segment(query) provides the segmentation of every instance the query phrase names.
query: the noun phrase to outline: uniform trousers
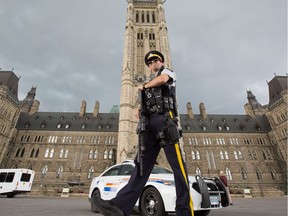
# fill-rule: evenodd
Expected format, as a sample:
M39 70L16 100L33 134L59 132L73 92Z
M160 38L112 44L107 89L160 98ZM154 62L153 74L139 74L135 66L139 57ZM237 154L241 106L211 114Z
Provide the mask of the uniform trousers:
M158 133L165 125L165 118L164 114L153 113L150 117L148 121L144 135L144 139L145 149L143 152L143 174L144 175L140 176L139 166L136 165L127 184L119 191L116 197L111 200L111 202L121 209L126 216L130 215L134 207L137 200L141 194L155 163L160 150L162 146L160 146L160 140L156 138ZM179 143L174 144L168 144L163 146L164 151L172 170L173 170L177 197L176 202L176 207L175 211L177 216L189 216L194 215L193 210L193 204L190 192L186 167L185 163L183 160Z

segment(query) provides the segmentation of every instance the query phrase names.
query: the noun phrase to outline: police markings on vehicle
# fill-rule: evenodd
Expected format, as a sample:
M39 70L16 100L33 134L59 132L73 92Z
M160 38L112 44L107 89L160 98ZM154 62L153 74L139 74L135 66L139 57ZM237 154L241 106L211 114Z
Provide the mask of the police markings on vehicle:
M110 183L106 183L103 190L106 192L116 192L120 184Z
M106 192L116 192L119 186L123 183L128 182L129 178L123 178L121 182L119 183L111 183L107 182L104 186L103 191ZM165 180L163 179L153 178L149 178L147 182L152 183L156 183L165 185L169 185L174 186L174 181ZM99 181L95 184L97 185L99 182Z

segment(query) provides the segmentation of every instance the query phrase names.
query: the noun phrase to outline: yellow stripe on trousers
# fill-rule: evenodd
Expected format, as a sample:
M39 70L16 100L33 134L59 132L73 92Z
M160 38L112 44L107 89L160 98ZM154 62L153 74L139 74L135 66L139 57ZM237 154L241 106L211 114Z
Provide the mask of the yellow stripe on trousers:
M183 176L186 182L186 183L188 190L189 191L190 191L189 186L189 181L187 175L186 177L186 173L183 163L181 152L179 145L179 143L176 143L175 146L175 148L177 156L178 162L180 166L182 173ZM189 206L190 204L191 215L194 216L194 211L193 202L191 197L190 195L190 199ZM173 119L173 115L171 111L169 111L169 116L170 114L171 119Z
M179 143L176 143L175 146L177 157L182 173L183 176L185 180L189 191L190 191L189 188L189 181L187 176L186 173L183 162L181 154L181 149L180 151ZM194 216L194 212L193 203L191 196L190 197L190 201L189 203L192 215L193 216Z

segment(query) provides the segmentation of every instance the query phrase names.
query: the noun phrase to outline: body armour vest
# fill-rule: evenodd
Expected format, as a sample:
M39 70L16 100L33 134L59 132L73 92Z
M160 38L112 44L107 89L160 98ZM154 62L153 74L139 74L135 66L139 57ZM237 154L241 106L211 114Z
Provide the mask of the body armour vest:
M163 113L167 112L172 111L175 116L177 116L176 97L176 77L175 73L166 68L163 67L157 72L156 77L161 75L162 73L166 73L170 78L170 80L166 83L158 87L153 88L149 88L145 90L145 99L147 111L147 114L150 115L156 112L159 113Z

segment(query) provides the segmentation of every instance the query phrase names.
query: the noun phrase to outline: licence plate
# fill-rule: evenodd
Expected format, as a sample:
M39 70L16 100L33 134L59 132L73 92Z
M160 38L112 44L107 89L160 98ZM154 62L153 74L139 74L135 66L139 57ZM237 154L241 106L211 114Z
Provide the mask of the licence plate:
M211 205L218 205L219 204L218 197L219 196L210 196L210 199Z

